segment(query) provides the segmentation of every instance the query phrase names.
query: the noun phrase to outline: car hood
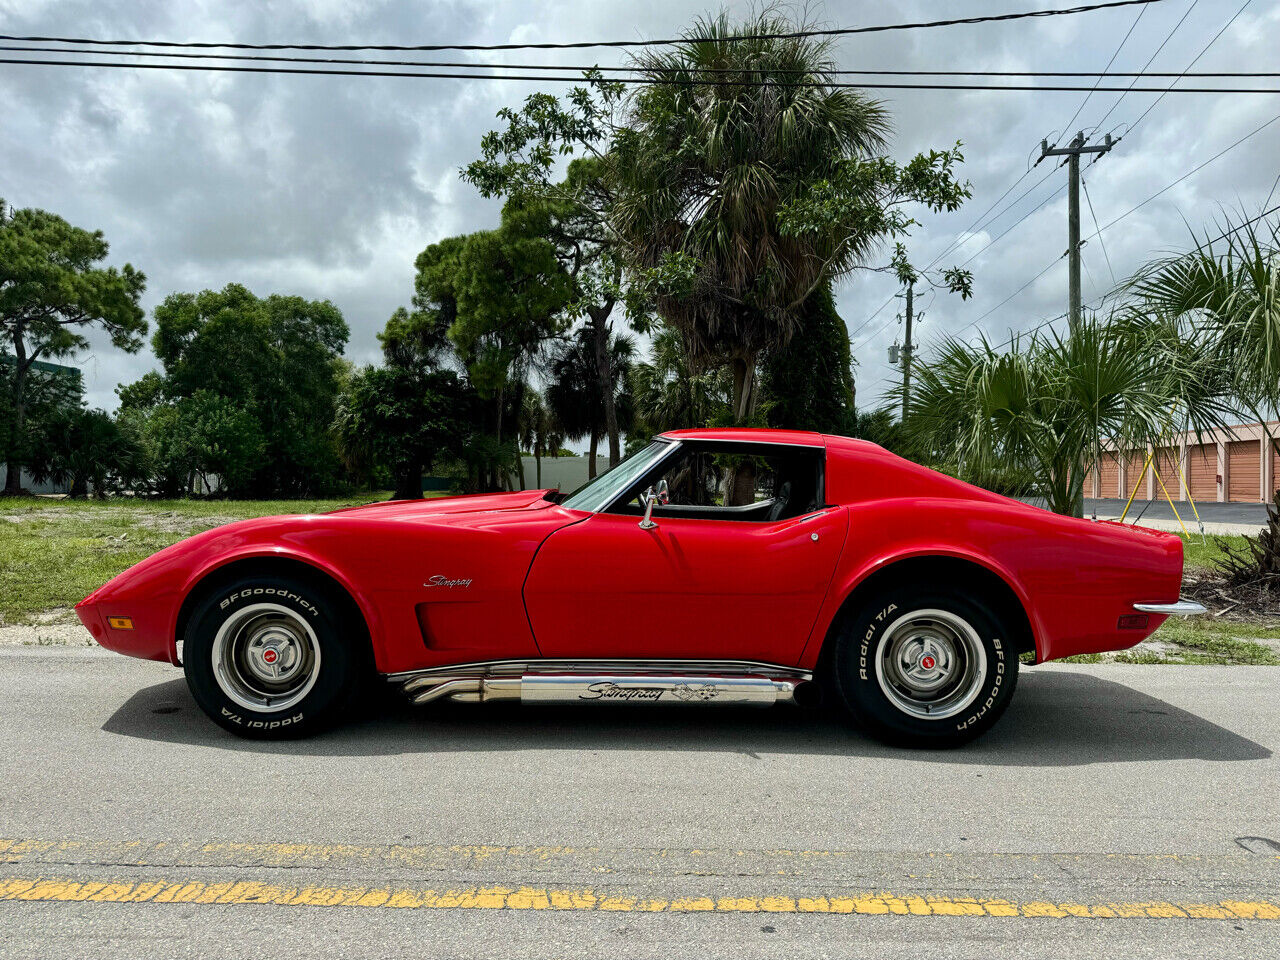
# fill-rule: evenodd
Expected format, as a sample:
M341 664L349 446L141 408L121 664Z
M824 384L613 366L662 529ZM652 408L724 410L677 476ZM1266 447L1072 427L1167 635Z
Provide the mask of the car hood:
M545 498L551 490L529 490L514 492L455 496L415 500L394 500L343 508L324 514L384 520L403 519L443 519L449 515L545 508L550 504Z

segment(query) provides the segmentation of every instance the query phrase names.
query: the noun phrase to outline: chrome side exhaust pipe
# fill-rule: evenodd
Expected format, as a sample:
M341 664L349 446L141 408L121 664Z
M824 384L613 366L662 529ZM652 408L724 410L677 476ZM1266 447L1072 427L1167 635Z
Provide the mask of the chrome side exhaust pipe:
M444 699L466 702L484 702L496 700L518 700L523 704L657 703L695 705L765 706L796 701L796 690L809 682L803 678L776 678L752 675L639 675L627 674L525 673L518 677L455 677L441 676L419 677L409 680L403 689L416 705Z
M421 677L405 683L404 692L410 696L413 703L419 705L445 698L465 702L479 702L501 699L519 699L521 679L517 678L473 678Z

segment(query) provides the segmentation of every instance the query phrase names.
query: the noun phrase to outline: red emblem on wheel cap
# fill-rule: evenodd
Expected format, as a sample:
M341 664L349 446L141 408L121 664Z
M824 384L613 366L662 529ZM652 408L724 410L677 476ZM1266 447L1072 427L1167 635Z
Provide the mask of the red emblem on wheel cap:
M935 659L931 656L925 655L920 662L921 666L925 669L932 669L935 667L936 663Z
M268 649L263 654L263 659L266 663L270 664L275 662L278 656L277 652L272 649Z

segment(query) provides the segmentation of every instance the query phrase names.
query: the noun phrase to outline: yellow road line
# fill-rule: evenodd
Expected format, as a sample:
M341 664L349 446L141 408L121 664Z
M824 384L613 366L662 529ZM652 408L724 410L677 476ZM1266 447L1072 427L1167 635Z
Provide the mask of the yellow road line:
M221 881L171 880L79 881L39 877L0 879L0 901L140 903L173 903L219 905L262 905L469 910L541 910L685 913L693 912L839 914L919 916L1186 919L1237 920L1280 920L1280 904L1272 901L1225 900L1199 903L1162 901L1097 903L1018 901L987 898L863 893L800 897L790 895L723 897L650 898L582 889L559 889L532 887L475 887L449 890L379 887L314 885L295 887L244 880Z

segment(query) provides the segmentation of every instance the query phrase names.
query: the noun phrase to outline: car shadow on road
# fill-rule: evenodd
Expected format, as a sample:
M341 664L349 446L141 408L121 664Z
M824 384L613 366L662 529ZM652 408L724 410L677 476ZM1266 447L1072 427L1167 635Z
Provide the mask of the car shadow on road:
M933 754L885 746L827 712L785 707L766 709L719 707L705 709L616 705L602 708L440 703L414 709L389 690L385 704L342 726L306 740L253 741L237 738L213 724L195 705L183 680L170 681L139 690L107 720L104 732L156 741L260 753L312 756L367 756L484 751L621 749L724 752L750 755L779 754L917 758L935 756L950 762L1013 766L1052 767L1118 762L1197 759L1223 762L1270 758L1272 750L1212 722L1118 682L1083 673L1027 671L1008 712L988 735L962 748Z

